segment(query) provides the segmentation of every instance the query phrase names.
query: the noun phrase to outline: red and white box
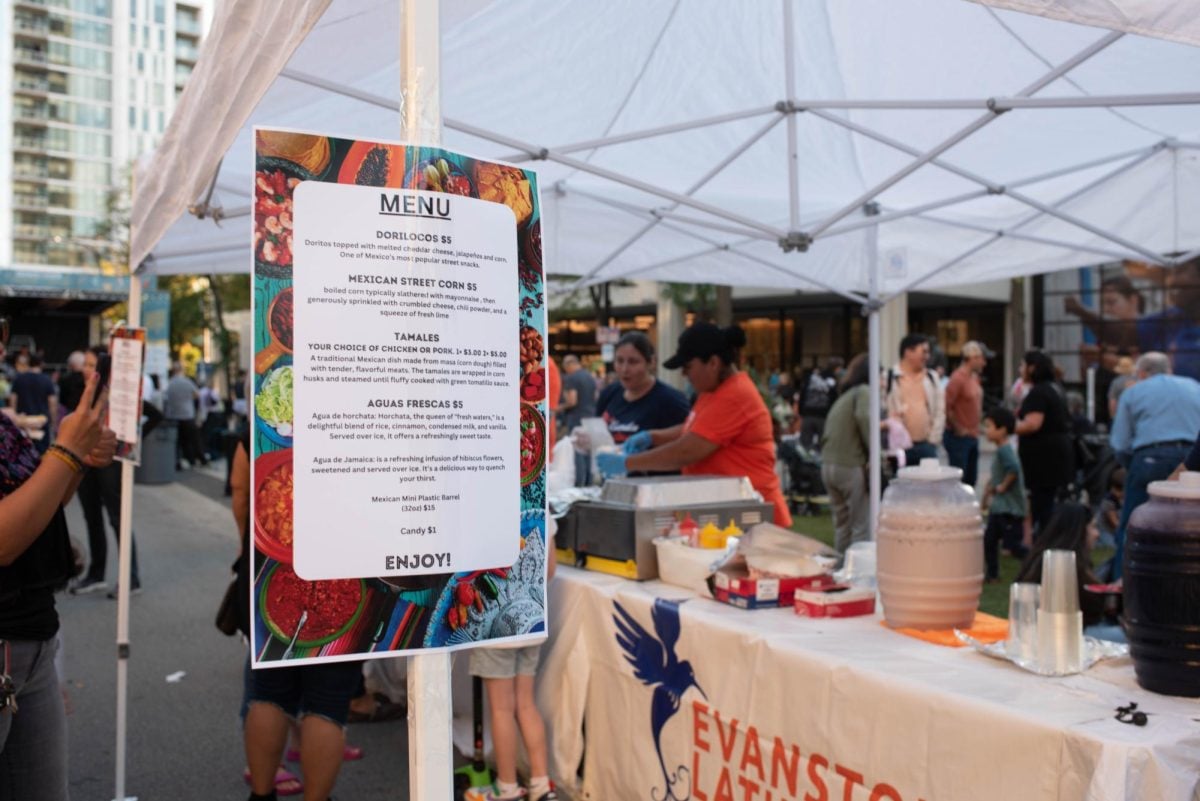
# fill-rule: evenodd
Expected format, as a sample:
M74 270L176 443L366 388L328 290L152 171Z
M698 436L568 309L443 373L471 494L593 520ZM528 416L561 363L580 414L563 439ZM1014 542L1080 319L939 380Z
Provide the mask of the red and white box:
M874 590L844 585L835 584L824 588L800 590L796 591L794 597L794 607L796 614L802 617L819 618L837 618L852 617L873 614L875 609L876 597Z
M718 571L713 577L714 597L719 601L744 608L776 607L792 605L795 593L801 590L814 590L835 585L834 579L828 574L821 574L805 577L771 578L751 578L747 572L741 571L736 572Z

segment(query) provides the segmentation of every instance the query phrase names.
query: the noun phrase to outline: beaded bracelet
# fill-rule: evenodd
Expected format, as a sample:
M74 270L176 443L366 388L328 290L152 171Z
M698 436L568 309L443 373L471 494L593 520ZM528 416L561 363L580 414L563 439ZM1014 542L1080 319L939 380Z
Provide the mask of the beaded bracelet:
M70 450L56 443L49 446L46 452L48 455L52 455L61 460L71 468L73 472L79 473L83 471L84 465L81 459Z

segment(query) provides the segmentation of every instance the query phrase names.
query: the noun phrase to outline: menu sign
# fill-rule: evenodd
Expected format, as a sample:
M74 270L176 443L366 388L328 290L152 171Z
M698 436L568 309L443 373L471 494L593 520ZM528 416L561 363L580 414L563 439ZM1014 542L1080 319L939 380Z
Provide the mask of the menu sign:
M545 513L546 408L544 288L536 175L528 170L438 149L257 128L253 223L255 352L251 450L252 642L256 667L541 639L545 631L546 518Z
M520 499L517 309L517 252L513 211L505 205L462 196L307 182L295 190L294 354L295 408L295 570L306 579L415 574L478 569L513 563L520 539L495 521L518 520Z
M117 458L135 464L140 464L140 439L142 407L143 372L146 332L144 328L134 328L122 326L113 331L110 344L111 363L109 381L108 414L108 425L117 436Z

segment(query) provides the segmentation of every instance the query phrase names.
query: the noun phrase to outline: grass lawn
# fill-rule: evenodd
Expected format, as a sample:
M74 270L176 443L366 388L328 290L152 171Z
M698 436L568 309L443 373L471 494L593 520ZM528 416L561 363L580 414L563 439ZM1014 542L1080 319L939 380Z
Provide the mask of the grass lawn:
M1007 618L1008 606L1009 586L1014 581L1020 567L1020 562L1002 551L1000 559L1000 582L984 584L979 609L986 613L1003 618ZM834 541L834 528L832 518L828 512L813 516L795 516L792 529L796 531L813 537L831 546ZM1093 554L1093 562L1098 565L1112 556L1112 549L1097 549Z

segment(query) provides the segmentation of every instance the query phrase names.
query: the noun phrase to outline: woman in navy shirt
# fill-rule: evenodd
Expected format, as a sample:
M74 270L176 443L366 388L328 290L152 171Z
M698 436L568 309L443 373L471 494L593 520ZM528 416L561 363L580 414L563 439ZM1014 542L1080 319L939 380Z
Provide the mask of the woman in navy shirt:
M684 422L690 412L690 404L681 392L657 380L655 376L655 350L648 337L639 330L623 334L615 349L614 370L619 380L602 391L596 405L597 415L604 419L616 444L621 444L636 434L653 430L671 428Z

